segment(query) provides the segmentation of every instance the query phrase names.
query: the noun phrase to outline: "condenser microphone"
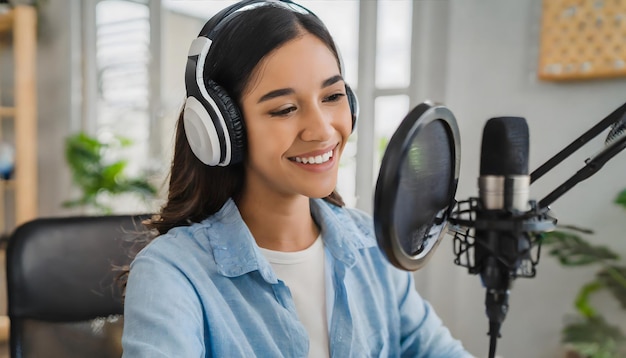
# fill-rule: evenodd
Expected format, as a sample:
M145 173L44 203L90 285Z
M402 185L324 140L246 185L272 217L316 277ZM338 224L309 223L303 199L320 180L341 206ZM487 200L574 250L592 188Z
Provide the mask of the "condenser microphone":
M538 262L540 242L540 233L553 229L557 221L549 215L547 209L539 209L534 201L529 199L530 178L528 169L529 145L529 133L526 119L519 117L497 117L489 120L484 127L481 150L480 175L478 179L479 197L458 202L457 207L450 217L450 221L455 231L454 240L455 264L467 267L470 274L478 274L486 290L485 301L486 312L489 322L489 357L494 358L500 328L508 311L508 300L513 281L519 277L535 277L535 266Z
M494 341L492 345L495 351L495 341L499 335L500 327L507 314L509 291L513 281L522 262L530 257L531 240L527 233L519 229L513 224L529 210L529 189L530 179L528 168L529 146L529 133L526 119L519 117L498 117L488 120L484 128L481 151L480 174L478 181L479 193L478 209L476 213L476 222L485 225L476 228L475 237L474 259L475 267L486 290L486 313L489 320L489 334ZM498 227L496 223L511 223L510 227Z
M530 178L528 174L529 140L529 133L526 119L519 117L498 117L488 120L484 127L481 150L480 175L478 180L479 194L479 209L477 213L477 221L506 220L518 217L529 209L529 188ZM509 289L511 272L515 272L519 264L520 250L525 250L529 247L520 241L524 237L514 230L509 231L497 230L493 227L488 227L476 231L476 238L480 244L474 252L475 261L484 285L489 290L493 289L505 291Z
M524 119L517 117L503 117L491 119L484 128L481 152L480 175L478 180L479 197L459 201L449 220L454 231L455 264L466 267L470 274L478 274L486 291L485 302L490 334L489 357L494 357L499 330L508 310L508 296L514 279L521 277L535 277L540 254L542 233L555 229L557 221L551 214L549 205L580 182L592 176L617 154L626 148L626 103L619 107L551 158L528 176L528 128ZM586 160L584 166L568 179L539 201L529 200L529 186L609 127L609 133L601 150Z

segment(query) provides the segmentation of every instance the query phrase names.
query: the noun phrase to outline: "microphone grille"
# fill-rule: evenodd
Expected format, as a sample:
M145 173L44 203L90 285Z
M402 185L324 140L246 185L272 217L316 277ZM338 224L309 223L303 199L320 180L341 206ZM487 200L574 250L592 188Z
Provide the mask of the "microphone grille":
M480 175L494 175L498 176L515 175L528 175L529 132L527 123L525 119L521 117L497 117L489 119L484 128L482 141L480 169Z

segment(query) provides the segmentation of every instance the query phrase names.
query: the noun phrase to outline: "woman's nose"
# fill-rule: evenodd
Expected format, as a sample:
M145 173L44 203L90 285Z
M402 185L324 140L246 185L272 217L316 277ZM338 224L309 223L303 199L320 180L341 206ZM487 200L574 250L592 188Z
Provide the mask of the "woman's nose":
M330 139L335 129L332 124L332 115L323 111L319 106L312 106L305 114L302 119L303 121L301 135L302 140L307 141L325 141Z

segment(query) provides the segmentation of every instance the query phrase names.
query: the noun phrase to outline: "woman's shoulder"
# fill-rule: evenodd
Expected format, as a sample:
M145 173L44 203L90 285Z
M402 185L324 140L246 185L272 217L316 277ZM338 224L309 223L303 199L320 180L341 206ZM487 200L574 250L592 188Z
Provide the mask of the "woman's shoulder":
M159 235L152 240L137 254L136 258L147 258L161 260L165 259L171 262L185 262L196 256L211 256L208 241L209 236L204 232L202 223L195 223L188 226L180 226L172 228L166 233Z
M174 253L180 253L189 254L193 257L196 254L210 253L214 241L223 236L224 232L232 232L241 225L234 214L234 204L229 199L219 211L198 222L191 222L187 225L176 226L172 228L165 233L158 236L154 239L144 248L140 254L145 255L150 255L164 253L170 256Z

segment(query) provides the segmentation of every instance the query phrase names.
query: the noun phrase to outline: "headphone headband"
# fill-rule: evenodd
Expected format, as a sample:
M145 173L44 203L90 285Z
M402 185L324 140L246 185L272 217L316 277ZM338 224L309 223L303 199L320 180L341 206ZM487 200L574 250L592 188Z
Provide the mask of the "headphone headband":
M212 17L205 25L200 32L198 36L204 36L212 40L222 26L229 22L231 18L239 13L265 6L271 6L280 7L298 13L306 15L311 15L317 17L313 12L301 5L288 0L249 0L239 2L221 11Z

